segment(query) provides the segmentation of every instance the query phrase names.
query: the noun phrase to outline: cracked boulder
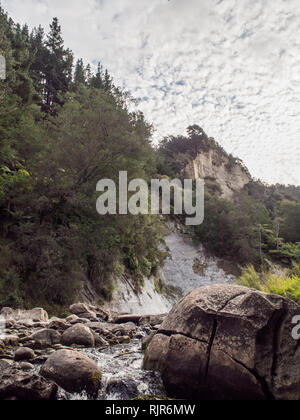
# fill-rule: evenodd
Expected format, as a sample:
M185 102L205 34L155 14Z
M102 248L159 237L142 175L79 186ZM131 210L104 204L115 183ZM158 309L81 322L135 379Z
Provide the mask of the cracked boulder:
M292 337L293 317L300 314L300 307L288 299L275 295L270 295L240 286L228 285L214 285L196 289L191 292L177 304L166 318L149 345L145 353L144 368L150 370L159 370L162 374L165 387L171 396L200 399L245 399L249 400L268 399L300 399L300 346Z

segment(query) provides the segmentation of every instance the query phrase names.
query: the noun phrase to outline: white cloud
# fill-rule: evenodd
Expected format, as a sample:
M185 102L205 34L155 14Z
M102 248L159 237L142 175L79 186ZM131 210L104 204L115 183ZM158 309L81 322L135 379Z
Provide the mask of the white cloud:
M139 106L144 112L149 121L153 121L157 129L155 139L170 134L184 133L187 126L193 122L202 125L209 135L215 137L227 150L242 158L254 176L269 182L276 182L300 184L299 152L300 127L300 2L295 0L175 0L86 0L2 0L3 5L17 22L26 22L32 27L41 23L46 28L54 15L60 19L63 28L65 41L78 57L83 57L87 63L101 60L113 75L117 83L125 87L142 100Z

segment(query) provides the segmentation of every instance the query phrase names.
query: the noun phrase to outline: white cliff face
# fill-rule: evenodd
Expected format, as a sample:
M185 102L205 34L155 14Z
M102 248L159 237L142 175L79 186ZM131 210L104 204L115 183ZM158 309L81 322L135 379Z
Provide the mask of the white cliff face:
M239 191L252 180L248 172L240 164L236 163L229 166L229 158L218 151L211 148L208 152L204 152L200 154L188 164L185 170L187 177L194 179L198 179L213 178L218 182L222 190L223 197L230 199L234 193Z
M175 287L180 293L180 297L184 296L193 289L203 286L214 284L234 283L236 278L234 275L228 274L220 267L221 260L215 257L209 256L205 253L205 249L202 245L194 246L192 239L177 232L172 232L166 239L166 243L169 248L170 255L167 259L162 270L163 281L168 286Z
M140 315L149 314L160 314L169 312L172 307L172 302L163 295L157 292L155 286L153 278L145 278L142 292L138 294L135 289L132 280L124 276L118 280L112 302L110 302L108 306L112 310L123 313L128 313Z
M221 259L207 255L203 246L195 246L189 237L178 232L174 227L170 226L170 234L166 237L166 242L170 256L166 260L164 265L160 271L160 278L165 286L165 294L158 293L153 278L145 278L144 282L144 286L141 293L137 294L132 281L124 276L118 280L114 294L113 301L108 304L109 308L119 312L139 314L156 314L169 312L173 305L182 297L195 288L212 284L234 283L236 276L227 273L220 267Z

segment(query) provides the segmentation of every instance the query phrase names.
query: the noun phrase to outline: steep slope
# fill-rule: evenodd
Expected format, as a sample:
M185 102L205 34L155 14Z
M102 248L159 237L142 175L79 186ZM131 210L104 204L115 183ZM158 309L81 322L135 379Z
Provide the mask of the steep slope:
M198 153L197 156L188 163L185 169L185 173L188 178L197 179L209 179L217 182L221 188L223 197L229 199L237 192L241 191L251 180L251 176L238 159L230 159L229 156L211 147L208 151Z

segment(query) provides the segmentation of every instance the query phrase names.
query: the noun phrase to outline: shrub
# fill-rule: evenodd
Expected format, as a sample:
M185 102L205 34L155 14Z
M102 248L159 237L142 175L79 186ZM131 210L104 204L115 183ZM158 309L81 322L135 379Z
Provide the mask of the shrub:
M297 269L299 274L291 273L292 270L288 270L285 274L279 275L274 273L270 271L261 274L256 271L253 266L248 266L243 272L241 276L237 281L238 284L261 291L271 294L279 295L291 299L300 305L300 284L299 267L294 263L294 269L296 273Z

